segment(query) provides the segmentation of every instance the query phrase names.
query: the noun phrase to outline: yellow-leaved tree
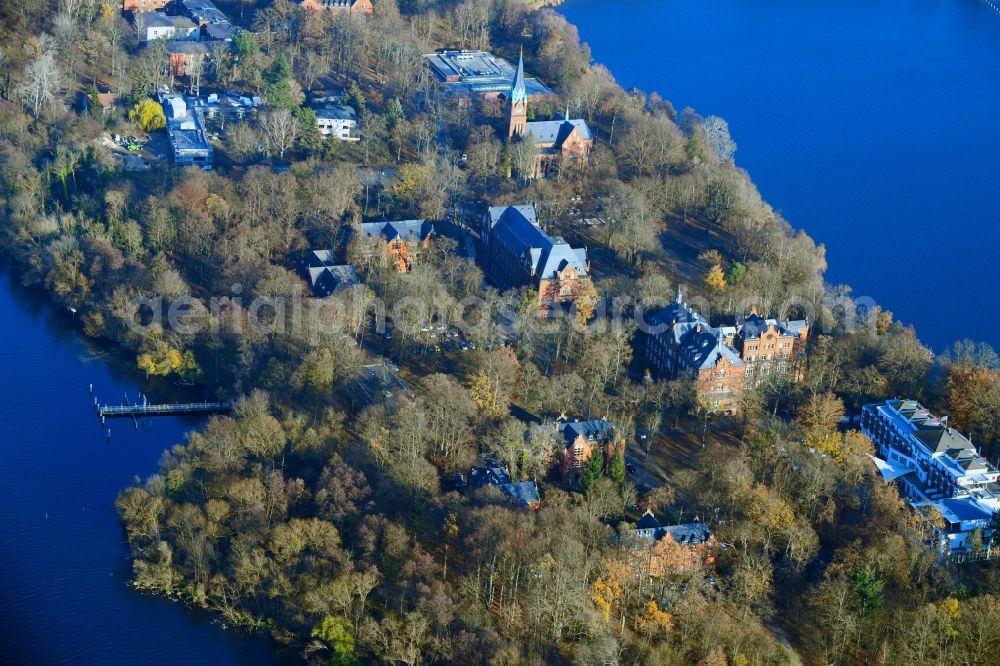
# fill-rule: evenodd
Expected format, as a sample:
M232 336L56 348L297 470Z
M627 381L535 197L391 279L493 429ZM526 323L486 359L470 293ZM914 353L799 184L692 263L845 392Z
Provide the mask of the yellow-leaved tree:
M584 280L575 299L577 321L581 326L585 326L594 315L599 297L595 288L590 280Z
M722 292L727 286L725 274L719 264L714 264L709 270L705 278L705 284L707 288L713 292Z
M166 125L166 118L162 106L154 100L146 98L140 101L133 106L128 115L130 121L136 123L144 131L148 132L164 128Z
M149 375L165 376L172 374L177 374L184 378L191 379L197 378L202 373L193 353L189 350L183 351L172 347L166 341L158 339L144 345L145 349L137 358L137 366Z

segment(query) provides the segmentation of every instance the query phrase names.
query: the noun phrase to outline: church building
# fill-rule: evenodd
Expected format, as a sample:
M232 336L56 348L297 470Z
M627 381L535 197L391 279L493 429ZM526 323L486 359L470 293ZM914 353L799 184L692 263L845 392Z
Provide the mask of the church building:
M594 140L593 133L585 121L581 119L570 119L568 105L563 120L535 121L528 121L528 97L525 86L523 53L520 58L508 100L508 142L532 140L537 150L533 177L541 177L554 172L562 162L570 160L585 164L593 148Z

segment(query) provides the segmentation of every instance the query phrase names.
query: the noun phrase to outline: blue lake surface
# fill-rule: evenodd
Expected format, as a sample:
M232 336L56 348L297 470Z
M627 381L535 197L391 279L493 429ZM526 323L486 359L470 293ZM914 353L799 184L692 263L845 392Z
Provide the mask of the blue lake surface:
M161 598L139 593L128 587L131 571L125 535L113 507L117 493L135 479L153 473L163 450L178 442L199 422L168 418L150 420L137 432L130 421L111 421L112 442L109 446L87 395L90 382L103 402L119 403L126 393L134 400L142 389L154 399L169 391L169 387L140 387L139 377L123 372L102 353L87 347L72 328L70 318L47 304L43 295L20 288L12 276L0 270L0 571L4 572L0 588L0 662L11 664L63 663L82 664L174 664L267 663L275 658L268 639L222 629L213 616Z
M702 114L726 117L737 144L736 163L748 170L764 197L791 222L827 246L828 281L852 285L855 295L870 296L915 328L923 341L939 352L961 337L985 340L1000 349L1000 305L995 280L1000 240L1000 14L976 0L634 0L611 4L597 0L568 0L560 10L591 46L593 59L606 65L624 87L658 92L679 110L689 105Z

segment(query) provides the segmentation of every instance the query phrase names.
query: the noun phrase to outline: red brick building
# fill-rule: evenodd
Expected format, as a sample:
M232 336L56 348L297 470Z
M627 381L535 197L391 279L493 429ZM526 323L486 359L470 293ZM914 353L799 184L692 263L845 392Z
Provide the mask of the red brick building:
M335 14L345 12L355 15L368 15L372 14L373 10L372 0L302 0L301 5L303 8L314 11L328 11Z
M532 284L538 289L538 307L546 308L574 302L583 287L590 285L589 264L586 248L572 248L563 238L550 236L541 229L533 205L490 207L484 217L481 231L484 249L481 259L491 277L502 290Z
M426 220L405 220L399 221L362 223L361 232L367 242L380 247L390 258L400 272L409 271L421 250L429 247L431 237L433 233L433 226Z
M210 60L211 52L208 46L202 42L183 40L172 40L167 43L166 48L169 60L169 75L174 76L184 76L198 71L199 67L203 68Z
M735 412L739 393L746 386L754 386L779 373L789 373L796 382L801 376L800 360L804 352L808 337L808 323L803 320L781 322L775 319L764 319L755 313L733 326L711 327L707 321L684 302L679 290L675 302L649 316L644 323L644 358L650 371L663 378L693 377L700 405L711 411Z
M586 421L561 422L556 426L563 437L563 447L559 461L560 472L564 481L571 482L577 479L582 469L597 447L602 450L606 465L625 445L624 439L607 419L595 419Z
M508 100L508 141L533 141L537 151L535 162L533 177L544 176L554 172L561 164L568 162L586 164L594 144L593 134L585 121L581 119L570 119L568 106L562 120L527 121L528 97L526 93L522 54L520 59Z
M652 513L647 511L636 524L636 528L623 536L631 541L634 556L644 563L649 576L659 576L669 572L691 571L714 565L717 543L708 526L700 522L665 526L661 525Z
M164 8L169 4L170 0L123 0L123 12L145 12L158 11Z
M806 321L796 321L781 323L774 319L765 319L753 313L743 321L733 342L746 366L746 384L753 385L776 373L791 372L796 380L801 379L801 368L798 360L807 343L809 328Z

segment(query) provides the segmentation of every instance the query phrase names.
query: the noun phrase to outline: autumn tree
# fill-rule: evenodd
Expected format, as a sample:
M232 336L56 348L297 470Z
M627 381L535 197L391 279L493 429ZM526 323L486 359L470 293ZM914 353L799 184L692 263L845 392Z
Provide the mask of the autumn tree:
M520 365L513 350L507 346L480 355L479 366L472 375L469 391L478 408L494 418L500 418L508 413L520 373Z
M951 413L952 425L966 433L974 426L980 411L979 407L983 404L983 397L988 395L991 388L1000 381L996 372L988 368L971 365L957 364L950 368L945 388Z
M164 128L166 125L166 118L162 106L152 99L147 98L138 101L129 112L128 116L130 121L136 123L144 132L149 132Z

